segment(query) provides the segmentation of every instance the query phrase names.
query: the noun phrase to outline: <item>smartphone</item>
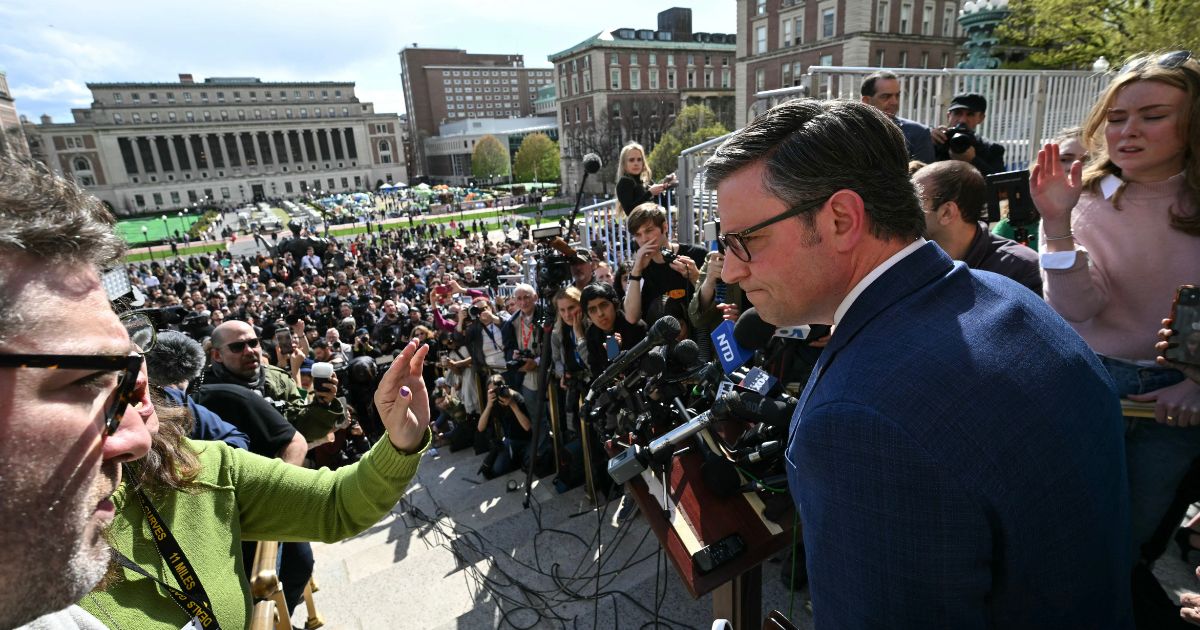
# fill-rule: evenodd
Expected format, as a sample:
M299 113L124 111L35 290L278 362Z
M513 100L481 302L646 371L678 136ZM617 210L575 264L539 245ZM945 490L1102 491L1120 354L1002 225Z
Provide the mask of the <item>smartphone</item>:
M705 222L703 226L703 240L709 244L709 251L719 251L723 256L724 252L723 243L719 240L720 230L720 220Z
M294 350L294 343L292 333L289 331L285 330L276 333L275 338L276 345L284 356L290 355Z
M609 336L605 342L607 358L611 361L620 353L620 348L617 339L613 336Z
M1172 327L1171 345L1164 354L1166 358L1174 362L1192 365L1200 365L1200 288L1193 285L1183 285L1178 288L1172 308Z

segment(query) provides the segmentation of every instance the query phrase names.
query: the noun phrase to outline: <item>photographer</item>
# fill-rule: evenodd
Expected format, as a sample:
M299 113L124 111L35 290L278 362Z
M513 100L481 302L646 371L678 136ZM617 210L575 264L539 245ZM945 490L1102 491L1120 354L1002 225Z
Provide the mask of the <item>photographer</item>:
M516 469L521 464L527 464L527 455L531 438L531 424L523 397L509 388L501 375L493 375L488 382L487 402L478 422L477 431L481 433L487 432L489 424L494 422L500 429L502 439L499 444L494 444L492 450L485 459L480 471L486 478L491 479Z
M513 315L502 327L502 331L508 382L511 387L518 388L526 399L531 400L535 397L538 389L538 360L540 356L541 338L541 331L537 321L537 298L535 290L531 285L522 283L517 285L512 294L512 302L516 304L516 310Z
M931 134L934 144L936 162L951 159L969 162L985 176L1005 171L1004 146L991 142L976 134L976 129L984 122L986 115L987 101L982 95L974 93L963 93L953 97L948 112L948 127L944 126L933 128Z
M372 344L369 332L367 328L363 327L358 329L355 333L352 347L353 357L359 357L366 356L374 359L382 355L382 352Z
M635 208L628 218L627 229L639 247L635 255L624 302L624 314L627 321L633 324L643 319L647 325L652 325L663 313L654 312L653 305L660 303L659 298L666 295L673 299L689 302L694 292L699 275L698 261L704 261L706 253L703 248L671 242L667 233L666 210L653 203L645 203Z

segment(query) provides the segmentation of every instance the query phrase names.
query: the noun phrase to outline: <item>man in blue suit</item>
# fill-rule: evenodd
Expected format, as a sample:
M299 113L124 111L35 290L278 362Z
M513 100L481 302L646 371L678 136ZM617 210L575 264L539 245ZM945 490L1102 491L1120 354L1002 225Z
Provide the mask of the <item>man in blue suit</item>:
M1081 339L1032 292L1011 280L953 262L935 243L925 241L923 214L906 172L908 157L900 130L874 108L856 102L797 100L774 107L724 143L707 163L707 180L717 188L726 257L722 280L740 285L763 318L779 325L833 323L833 334L816 365L792 420L787 451L789 486L801 516L815 626L819 628L1131 628L1129 510L1119 403L1104 370Z

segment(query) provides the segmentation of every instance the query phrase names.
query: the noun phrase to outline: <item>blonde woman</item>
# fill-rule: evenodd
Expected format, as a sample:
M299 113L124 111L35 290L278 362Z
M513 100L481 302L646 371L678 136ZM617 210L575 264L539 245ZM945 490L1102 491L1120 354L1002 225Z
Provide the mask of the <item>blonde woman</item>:
M675 174L668 175L662 183L653 183L652 173L646 158L646 153L641 144L630 142L622 148L619 158L617 184L618 207L623 215L627 215L634 207L653 199L675 183Z

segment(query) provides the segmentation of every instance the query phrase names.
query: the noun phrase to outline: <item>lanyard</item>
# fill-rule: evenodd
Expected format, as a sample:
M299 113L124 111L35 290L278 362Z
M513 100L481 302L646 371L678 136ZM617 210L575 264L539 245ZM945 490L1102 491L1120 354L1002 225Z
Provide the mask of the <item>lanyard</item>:
M213 614L210 600L199 579L175 538L149 500L140 489L130 486L143 510L152 533L156 547L162 558L166 560L183 590L171 586L160 580L119 552L116 553L117 561L124 566L156 582L169 592L177 605L188 615L198 621L202 627L208 630L220 630L220 625Z
M531 317L527 316L522 312L520 316L519 326L521 337L521 349L532 349L531 343L534 325Z

